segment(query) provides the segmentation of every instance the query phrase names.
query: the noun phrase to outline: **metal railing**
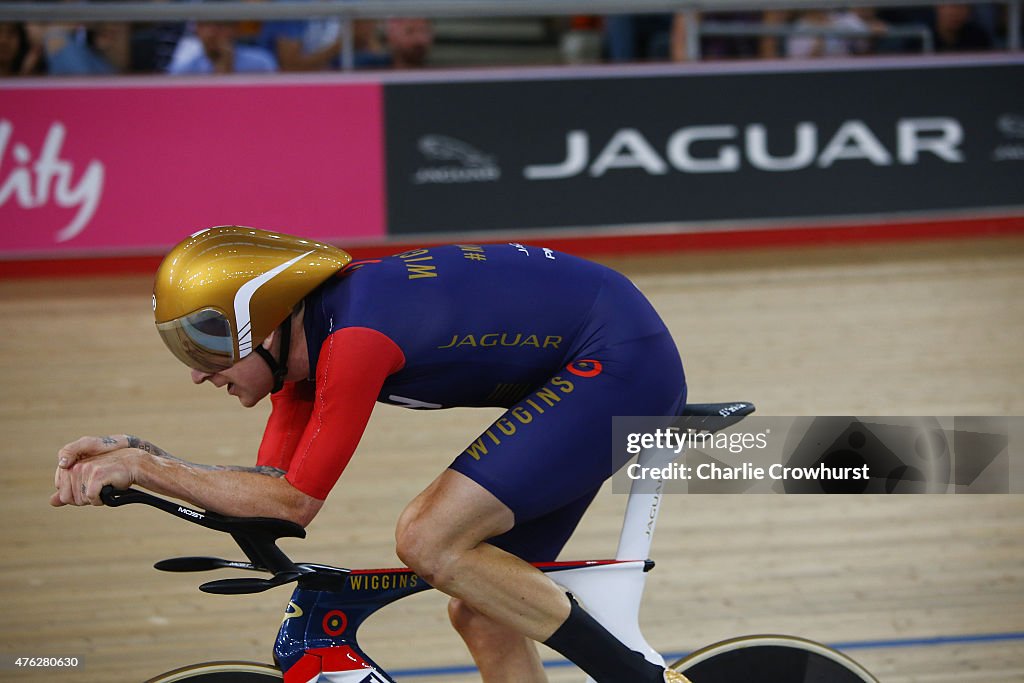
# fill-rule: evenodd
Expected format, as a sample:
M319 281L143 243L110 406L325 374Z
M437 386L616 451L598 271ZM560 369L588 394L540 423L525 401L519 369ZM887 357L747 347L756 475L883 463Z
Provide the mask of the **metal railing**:
M738 29L758 35L831 35L843 37L866 37L863 32L827 27L762 26L756 29L735 24L721 25L700 21L700 12L726 12L844 8L860 6L883 7L934 6L937 0L387 0L303 0L296 2L250 2L243 0L224 2L122 2L114 3L66 2L0 2L0 21L59 21L70 22L139 21L148 22L200 20L264 20L338 18L342 23L342 68L351 69L355 63L351 21L362 19L382 19L407 16L443 17L499 17L684 13L687 19L687 49L691 59L699 58L699 36L704 35L739 35ZM1008 8L1007 48L1014 51L1021 50L1021 21L1023 0L1001 0ZM990 0L959 0L966 4L991 4ZM914 28L906 33L911 37L919 37L919 29ZM901 36L904 32L899 28L891 37Z

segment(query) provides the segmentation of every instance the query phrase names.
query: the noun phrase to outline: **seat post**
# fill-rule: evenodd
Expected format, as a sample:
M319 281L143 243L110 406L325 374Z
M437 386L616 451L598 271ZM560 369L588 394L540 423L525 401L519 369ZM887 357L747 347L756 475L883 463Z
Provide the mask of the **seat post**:
M616 556L620 560L648 560L655 526L663 494L664 482L660 479L636 479L632 482ZM754 403L745 401L735 401L722 403L688 404L674 426L681 429L694 429L713 433L738 422L755 411ZM638 456L637 463L642 468L662 468L685 453L685 448L678 453L670 448L660 449L645 449Z
M656 522L662 499L664 483L662 479L635 479L632 483L627 502L625 515L615 559L622 560L641 560L648 559ZM663 467L682 455L668 449L645 449L638 456L637 463L642 468Z

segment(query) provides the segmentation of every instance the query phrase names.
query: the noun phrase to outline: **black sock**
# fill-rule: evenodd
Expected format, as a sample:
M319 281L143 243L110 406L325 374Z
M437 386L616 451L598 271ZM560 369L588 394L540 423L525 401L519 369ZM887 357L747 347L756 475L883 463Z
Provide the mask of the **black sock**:
M631 650L611 634L583 609L578 604L571 594L567 594L569 598L571 607L569 617L544 643L577 665L598 683L662 683L664 668L647 661L640 653Z

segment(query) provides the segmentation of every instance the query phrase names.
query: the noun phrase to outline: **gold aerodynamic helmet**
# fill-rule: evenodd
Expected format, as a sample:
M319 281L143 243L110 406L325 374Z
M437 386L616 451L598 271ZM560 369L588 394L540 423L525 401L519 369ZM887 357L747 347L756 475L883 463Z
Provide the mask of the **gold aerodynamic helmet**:
M153 304L156 326L164 342L175 356L189 367L212 373L226 369L256 350L269 363L279 386L277 365L260 344L278 327L287 335L291 325L282 325L305 296L351 261L349 253L330 245L298 237L240 226L219 226L199 231L176 245L163 260L157 272L154 288ZM282 356L287 359L287 341Z

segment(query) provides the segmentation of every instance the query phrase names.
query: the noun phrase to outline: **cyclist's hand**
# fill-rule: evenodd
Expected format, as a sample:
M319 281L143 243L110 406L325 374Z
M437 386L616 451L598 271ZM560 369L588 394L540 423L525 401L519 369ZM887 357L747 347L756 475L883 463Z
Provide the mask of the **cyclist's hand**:
M58 462L54 483L56 491L51 497L50 502L53 506L70 505L103 505L98 495L104 485L109 484L119 489L126 489L134 483L134 466L142 452L129 446L127 435L99 437L83 437L64 446L58 453Z

